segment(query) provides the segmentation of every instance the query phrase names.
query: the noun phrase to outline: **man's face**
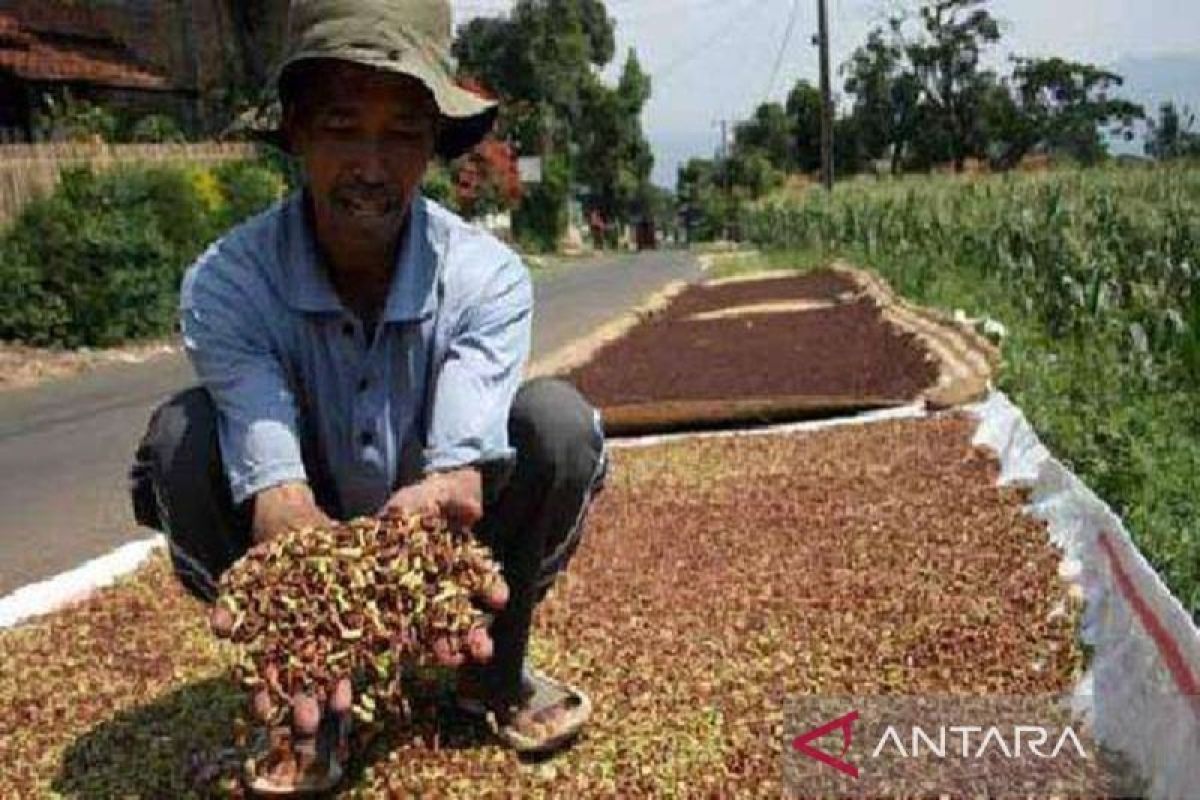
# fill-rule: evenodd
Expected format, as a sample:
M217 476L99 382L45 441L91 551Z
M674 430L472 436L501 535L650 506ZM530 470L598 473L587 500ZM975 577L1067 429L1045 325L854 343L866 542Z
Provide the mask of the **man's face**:
M391 243L402 229L408 208L420 185L433 152L438 115L430 92L415 79L332 60L306 69L297 99L289 107L284 130L294 153L300 158L307 172L315 213L323 230L379 244Z

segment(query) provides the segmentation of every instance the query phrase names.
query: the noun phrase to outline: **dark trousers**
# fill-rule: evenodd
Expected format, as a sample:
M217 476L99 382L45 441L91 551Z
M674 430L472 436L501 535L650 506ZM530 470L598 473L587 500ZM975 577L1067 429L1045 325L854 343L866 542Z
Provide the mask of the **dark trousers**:
M518 455L512 471L503 477L486 474L484 515L475 533L496 555L510 590L509 602L490 628L496 646L493 660L478 676L501 701L517 701L534 608L541 602L558 574L564 570L579 545L590 500L602 488L608 463L599 416L571 385L552 379L538 379L525 384L516 395L509 421L510 440ZM131 471L133 503L138 523L165 532L177 577L192 594L208 604L215 600L217 578L251 546L252 502L235 508L221 462L216 424L216 410L207 391L197 387L174 397L154 412ZM328 514L332 487L321 484L319 471L311 465L308 471L315 497Z

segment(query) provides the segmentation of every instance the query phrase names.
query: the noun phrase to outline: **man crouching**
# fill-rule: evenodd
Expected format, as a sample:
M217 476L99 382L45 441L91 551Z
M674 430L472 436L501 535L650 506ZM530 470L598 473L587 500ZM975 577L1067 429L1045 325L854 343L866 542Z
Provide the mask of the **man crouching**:
M251 546L291 529L362 516L434 511L493 548L508 585L479 601L496 612L492 627L471 632L465 652L440 647L439 661L459 668L459 705L472 713L494 712L501 738L519 751L549 752L571 739L586 722L591 705L585 693L531 669L525 662L533 610L577 549L588 504L603 481L607 461L599 416L569 385L548 379L521 384L531 342L532 292L528 272L513 251L418 193L432 156L455 157L477 144L494 122L496 106L454 85L450 56L451 12L445 0L298 0L292 3L286 56L277 81L284 117L279 139L304 167L305 188L215 243L186 274L181 301L183 341L201 383L155 411L132 472L139 521L166 532L178 577L194 595L212 603L218 577ZM295 698L292 735L297 748L320 751L317 768L295 776L276 776L271 790L328 788L339 776L338 747L323 744L327 730L344 730L350 703L348 687L337 687L325 709L312 698Z

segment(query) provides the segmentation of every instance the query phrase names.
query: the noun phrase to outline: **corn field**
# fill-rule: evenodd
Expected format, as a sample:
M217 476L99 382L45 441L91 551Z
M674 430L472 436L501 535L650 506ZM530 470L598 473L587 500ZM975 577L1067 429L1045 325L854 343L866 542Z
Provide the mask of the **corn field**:
M930 277L924 273L950 264L1000 280L1023 296L1029 309L1039 315L1052 335L1089 334L1098 326L1124 325L1133 346L1153 357L1181 356L1195 370L1200 322L1200 168L1155 168L1076 172L977 180L940 179L848 186L828 198L815 191L805 203L766 205L748 215L748 237L763 247L832 250L849 245L868 257L905 261L911 268L901 280L918 284Z
M106 144L10 144L0 146L0 228L11 222L30 201L55 189L64 168L87 165L101 171L115 166L143 163L173 163L206 166L254 157L254 146L239 143L155 144L110 145Z
M1200 376L1200 164L1173 164L1149 167L1125 167L970 179L942 177L845 184L828 196L816 190L798 199L763 203L744 214L742 230L777 262L843 255L877 269L910 299L996 317L1010 329L999 385L1017 400L1054 450L1124 517L1140 546L1194 616L1200 618Z

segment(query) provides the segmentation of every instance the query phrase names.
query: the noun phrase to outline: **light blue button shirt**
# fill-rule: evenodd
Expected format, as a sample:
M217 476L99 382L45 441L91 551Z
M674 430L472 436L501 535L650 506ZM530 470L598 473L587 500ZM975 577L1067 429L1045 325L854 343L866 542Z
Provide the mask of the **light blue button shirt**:
M318 257L299 193L226 235L186 272L180 301L184 345L198 376L215 401L222 458L235 503L283 482L306 480L332 487L341 517L375 514L395 490L430 472L475 464L511 462L514 455L507 437L507 419L529 355L533 298L530 277L519 257L498 241L430 200L415 199L392 285L372 341L367 340L362 323L341 303Z

